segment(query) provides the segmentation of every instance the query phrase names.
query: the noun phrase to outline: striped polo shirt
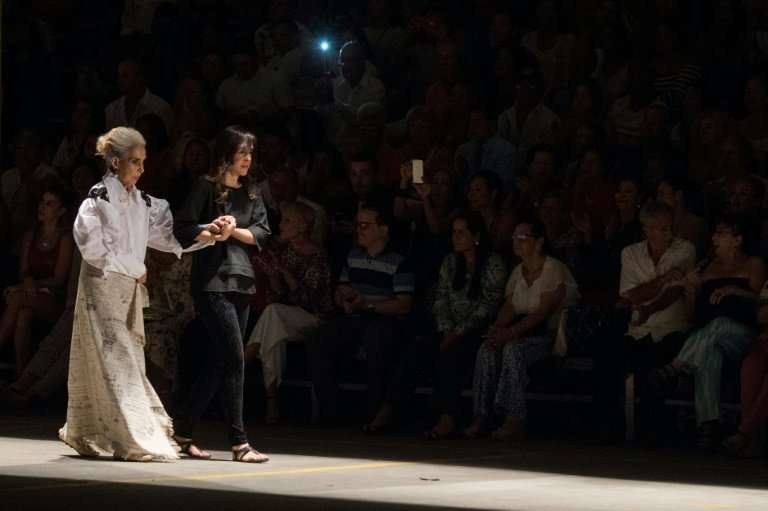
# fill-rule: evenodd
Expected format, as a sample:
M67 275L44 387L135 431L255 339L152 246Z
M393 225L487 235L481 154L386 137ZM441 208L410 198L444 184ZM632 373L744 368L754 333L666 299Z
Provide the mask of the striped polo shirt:
M405 257L394 251L386 250L375 257L371 257L364 249L355 246L348 255L346 265L342 270L339 280L339 284L348 284L365 298L369 302L378 302L391 299L400 294L413 294L415 290L414 275Z

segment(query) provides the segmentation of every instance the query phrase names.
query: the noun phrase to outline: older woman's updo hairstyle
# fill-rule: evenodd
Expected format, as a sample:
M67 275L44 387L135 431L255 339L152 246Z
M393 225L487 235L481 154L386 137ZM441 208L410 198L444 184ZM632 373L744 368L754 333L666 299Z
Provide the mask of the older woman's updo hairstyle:
M96 144L96 152L98 156L102 157L105 161L109 170L114 171L116 170L115 160L122 157L134 148L138 146L146 146L146 141L140 132L132 128L126 127L116 127L99 137Z

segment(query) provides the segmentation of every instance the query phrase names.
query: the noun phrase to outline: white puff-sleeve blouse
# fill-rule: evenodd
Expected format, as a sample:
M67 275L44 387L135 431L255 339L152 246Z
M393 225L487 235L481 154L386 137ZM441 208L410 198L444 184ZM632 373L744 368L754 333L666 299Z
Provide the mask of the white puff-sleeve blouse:
M167 201L150 196L134 187L128 192L114 173L108 172L101 182L92 187L87 197L80 206L73 230L74 239L85 262L104 271L114 272L137 278L147 273L144 262L147 246L160 251L174 253L178 258L184 252L202 248L207 243L197 243L184 251L173 234L173 218Z

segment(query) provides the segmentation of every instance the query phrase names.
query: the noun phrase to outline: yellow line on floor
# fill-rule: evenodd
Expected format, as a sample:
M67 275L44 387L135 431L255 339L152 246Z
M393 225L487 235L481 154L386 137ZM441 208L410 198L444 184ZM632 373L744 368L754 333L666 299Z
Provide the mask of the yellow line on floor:
M139 478L118 480L63 482L55 484L30 486L13 488L0 489L0 494L15 492L88 487L118 484L140 484L176 481L208 481L232 478L255 477L265 477L285 475L294 475L324 473L343 471L385 468L401 466L416 463L412 461L397 461L393 462L379 462L343 465L312 467L266 471L230 472L190 475L167 476L163 475L153 476L147 476Z

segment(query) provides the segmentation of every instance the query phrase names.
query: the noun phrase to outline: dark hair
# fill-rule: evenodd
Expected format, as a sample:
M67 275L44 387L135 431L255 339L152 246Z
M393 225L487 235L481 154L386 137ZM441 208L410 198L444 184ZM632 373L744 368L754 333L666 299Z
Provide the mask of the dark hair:
M357 162L364 162L369 163L372 169L377 170L377 161L374 155L370 153L366 152L357 152L348 159L348 163Z
M475 270L472 274L467 295L471 298L479 298L481 290L481 282L482 274L488 261L491 251L491 240L484 219L476 212L467 211L458 214L453 220L453 223L460 221L464 221L469 231L474 235L478 236L475 261ZM456 258L456 266L452 286L453 290L461 290L467 285L467 263L465 258L461 254L453 253L451 256Z
M547 144L537 144L530 149L527 154L526 161L526 167L529 167L532 163L537 153L544 152L548 153L552 156L554 167L556 172L557 166L557 152L554 146Z
M736 180L736 183L744 183L749 185L752 189L754 197L761 203L763 202L765 196L766 190L765 184L759 177L752 175L748 175L740 177Z
M467 183L468 188L474 180L481 179L489 189L497 192L497 196L493 206L498 208L503 200L503 182L499 175L490 171L478 171L471 176Z
M385 226L389 228L391 237L393 227L395 222L394 219L394 215L392 210L392 206L384 201L373 200L371 201L367 201L360 205L359 210L371 211L377 214L376 221L379 226Z
M343 158L338 149L332 144L328 142L325 142L314 147L311 152L310 161L307 174L311 176L316 162L316 155L324 153L328 155L331 161L331 175L336 178L343 179L345 176L345 166Z
M759 222L753 217L749 215L727 213L720 216L715 223L715 227L720 226L726 227L732 231L735 236L742 236L742 242L741 248L742 252L748 255L757 255L759 252L759 235L760 229Z
M546 228L537 215L527 215L518 221L517 225L525 224L529 226L531 230L531 234L535 240L543 240L542 249L543 254L546 255L550 252L547 240L546 239Z
M223 184L223 176L226 171L234 162L234 157L243 145L253 150L256 145L256 137L249 131L240 126L235 125L227 127L219 133L215 140L213 165L207 177L211 181L216 183L216 196L215 200L218 204L222 204L227 201L228 193Z
M43 195L47 193L56 196L65 210L65 214L60 218L58 227L62 229L66 227L67 229L71 228L72 218L75 206L74 194L71 189L61 182L56 181L47 184L42 190L37 199L38 206L42 199ZM38 232L36 223L34 230L35 237Z

